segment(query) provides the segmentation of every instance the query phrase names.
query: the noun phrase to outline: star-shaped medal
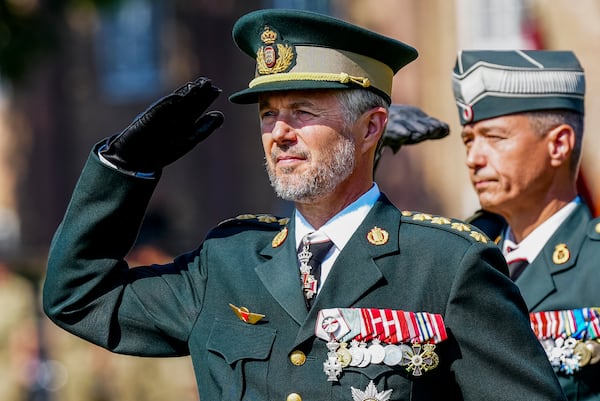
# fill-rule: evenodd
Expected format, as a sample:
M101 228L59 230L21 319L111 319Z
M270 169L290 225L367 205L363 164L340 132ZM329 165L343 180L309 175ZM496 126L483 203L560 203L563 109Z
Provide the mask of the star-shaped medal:
M390 398L393 390L387 390L380 392L378 392L376 387L371 380L365 391L359 390L351 386L352 396L354 401L388 401Z

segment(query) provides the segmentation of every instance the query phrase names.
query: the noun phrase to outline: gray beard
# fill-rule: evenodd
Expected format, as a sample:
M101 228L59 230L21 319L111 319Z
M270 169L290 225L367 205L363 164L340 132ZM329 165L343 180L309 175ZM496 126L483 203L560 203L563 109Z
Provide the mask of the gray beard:
M266 161L265 165L271 185L278 197L285 200L305 203L314 201L327 195L331 194L338 185L350 176L355 166L355 146L352 140L344 136L332 147L328 148L326 155L326 159L318 166L300 174L295 173L293 168L288 168L282 169L279 177Z

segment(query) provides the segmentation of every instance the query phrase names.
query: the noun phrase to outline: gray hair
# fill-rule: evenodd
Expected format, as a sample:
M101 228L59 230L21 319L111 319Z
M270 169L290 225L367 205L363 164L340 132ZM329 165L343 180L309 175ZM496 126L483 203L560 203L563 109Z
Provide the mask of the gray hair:
M346 126L349 126L356 122L361 115L372 108L381 107L389 108L389 103L381 96L371 91L360 89L351 89L347 90L339 90L335 91L335 95L339 102L343 112L344 120Z

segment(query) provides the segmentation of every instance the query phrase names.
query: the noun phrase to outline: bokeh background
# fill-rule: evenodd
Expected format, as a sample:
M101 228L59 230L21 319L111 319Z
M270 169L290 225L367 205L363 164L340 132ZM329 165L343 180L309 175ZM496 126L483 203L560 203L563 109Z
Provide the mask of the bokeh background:
M39 297L49 243L63 214L81 168L94 143L121 130L151 102L194 77L209 76L225 92L213 107L226 113L226 125L187 156L165 170L136 245L129 256L131 264L165 261L198 245L209 228L225 218L244 213L288 214L292 206L275 198L265 176L255 106L239 106L228 103L227 95L246 86L253 75L253 62L236 48L231 39L231 26L238 17L253 9L276 7L306 9L337 16L407 42L417 48L421 56L395 76L393 102L413 104L450 124L451 134L446 138L403 147L396 155L386 151L375 176L382 189L402 209L418 210L466 219L479 206L467 179L457 113L453 102L450 77L458 49L539 49L574 50L586 71L587 81L585 146L579 187L598 215L600 204L600 160L598 154L600 119L600 0L359 0L4 0L0 0L0 399L4 401L151 401L155 400L198 401L189 358L149 359L113 355L58 329L41 314Z

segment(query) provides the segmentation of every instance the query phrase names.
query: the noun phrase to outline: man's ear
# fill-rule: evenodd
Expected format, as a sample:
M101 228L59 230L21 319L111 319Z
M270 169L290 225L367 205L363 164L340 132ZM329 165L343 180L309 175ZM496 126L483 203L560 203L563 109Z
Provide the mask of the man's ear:
M362 148L363 152L371 149L375 149L383 134L388 120L388 111L383 107L375 107L364 113L363 120L365 128L363 131L363 144Z
M548 149L551 160L551 164L554 166L558 166L563 164L570 159L573 150L575 146L575 141L576 139L574 130L570 125L562 124L549 131L547 135L548 139Z

